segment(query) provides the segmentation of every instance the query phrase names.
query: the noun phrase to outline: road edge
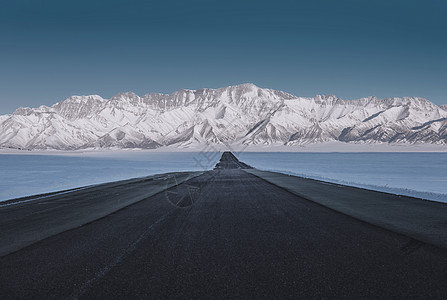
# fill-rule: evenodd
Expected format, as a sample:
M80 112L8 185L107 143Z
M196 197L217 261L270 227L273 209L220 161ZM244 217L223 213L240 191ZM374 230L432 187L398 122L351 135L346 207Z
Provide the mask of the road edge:
M111 185L116 186L139 180L146 180L153 177L160 176L172 175L176 177L176 181L172 181L164 185L160 185L159 188L147 194L140 198L121 202L119 205L113 207L109 207L89 216L75 222L60 224L56 227L47 228L43 230L39 230L39 235L33 235L33 238L23 239L18 238L15 244L2 245L0 248L0 257L2 257L27 247L45 239L75 228L80 227L110 215L153 196L163 192L172 187L185 183L185 182L203 174L205 172L171 172L167 173L157 174L145 177L106 183L86 187L86 189L103 185L106 187ZM30 200L25 200L27 201L14 203L16 205L25 204ZM80 189L73 189L67 193L76 193ZM52 194L48 197L57 196L57 192ZM36 195L36 197L40 197L42 195Z
M375 191L315 180L281 173L253 169L244 171L290 192L302 198L319 204L338 212L379 227L447 250L447 204L433 201L424 201L420 199L405 196L401 196Z

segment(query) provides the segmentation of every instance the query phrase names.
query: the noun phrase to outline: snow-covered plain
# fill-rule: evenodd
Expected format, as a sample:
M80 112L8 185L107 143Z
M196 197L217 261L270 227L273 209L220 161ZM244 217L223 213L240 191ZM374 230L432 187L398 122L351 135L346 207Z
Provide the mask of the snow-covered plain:
M54 152L35 154L0 154L0 201L36 194L56 191L118 180L176 171L200 171L212 169L221 156L219 152L172 152L166 153L150 151L96 151L91 152ZM236 153L240 160L260 169L269 170L337 183L443 202L447 202L447 152L435 153L355 153L253 152Z
M394 194L403 195L442 202L447 202L447 153L328 153L266 153L244 152L237 155L240 160L259 169L273 171L341 184L385 192Z
M111 152L71 153L58 153L33 155L27 154L0 154L0 201L26 196L57 191L102 183L163 173L179 171L202 171L208 169L212 169L220 157L219 153L178 152L172 153L130 151L126 152Z

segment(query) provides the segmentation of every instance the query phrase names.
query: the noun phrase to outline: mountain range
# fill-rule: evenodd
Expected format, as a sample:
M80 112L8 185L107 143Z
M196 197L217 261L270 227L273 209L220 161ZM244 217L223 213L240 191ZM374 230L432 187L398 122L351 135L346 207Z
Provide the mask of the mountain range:
M74 96L53 105L36 108L19 108L12 114L0 116L0 147L31 150L38 149L70 150L100 148L126 148L191 147L216 144L231 145L235 144L250 145L299 145L335 141L350 143L394 143L413 144L418 143L447 144L447 106L438 106L424 98L412 97L379 99L372 97L350 100L343 100L333 95L309 97L298 97L282 91L260 88L252 84L243 84L216 89L180 90L171 94L152 93L141 97L131 92L118 94L110 99L104 99L98 95Z

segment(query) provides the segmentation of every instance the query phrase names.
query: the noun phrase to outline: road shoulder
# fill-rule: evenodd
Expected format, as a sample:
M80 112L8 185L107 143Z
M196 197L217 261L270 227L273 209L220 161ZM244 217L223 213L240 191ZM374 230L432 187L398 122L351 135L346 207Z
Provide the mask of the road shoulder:
M181 172L177 173L160 174L147 177L108 183L46 195L39 195L13 200L0 207L0 256L6 255L49 237L86 224L104 217L165 190L173 186L178 185L204 173L202 172Z
M330 183L273 172L251 169L245 171L302 197L358 219L407 236L423 242L447 249L447 204L409 197L396 195Z

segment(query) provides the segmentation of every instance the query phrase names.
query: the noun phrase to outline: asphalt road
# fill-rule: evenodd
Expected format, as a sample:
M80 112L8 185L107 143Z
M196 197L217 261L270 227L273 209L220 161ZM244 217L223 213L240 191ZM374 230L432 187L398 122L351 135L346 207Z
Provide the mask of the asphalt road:
M86 225L52 236L20 250L0 258L0 293L2 299L23 298L44 299L111 298L261 298L382 298L418 298L445 299L447 295L447 252L443 250L363 222L302 198L239 169L220 169L207 172L165 192L159 193Z
M312 201L371 224L411 237L417 240L443 248L447 250L447 203L438 202L391 194L331 183L278 173L251 169L246 171L293 193L298 196Z
M43 239L70 229L81 226L117 211L122 208L144 199L201 174L203 172L184 172L180 173L169 173L96 185L41 195L32 196L0 202L0 256L13 252Z
M252 169L252 167L238 160L234 154L228 151L227 151L222 154L222 155L219 162L216 164L215 169Z

